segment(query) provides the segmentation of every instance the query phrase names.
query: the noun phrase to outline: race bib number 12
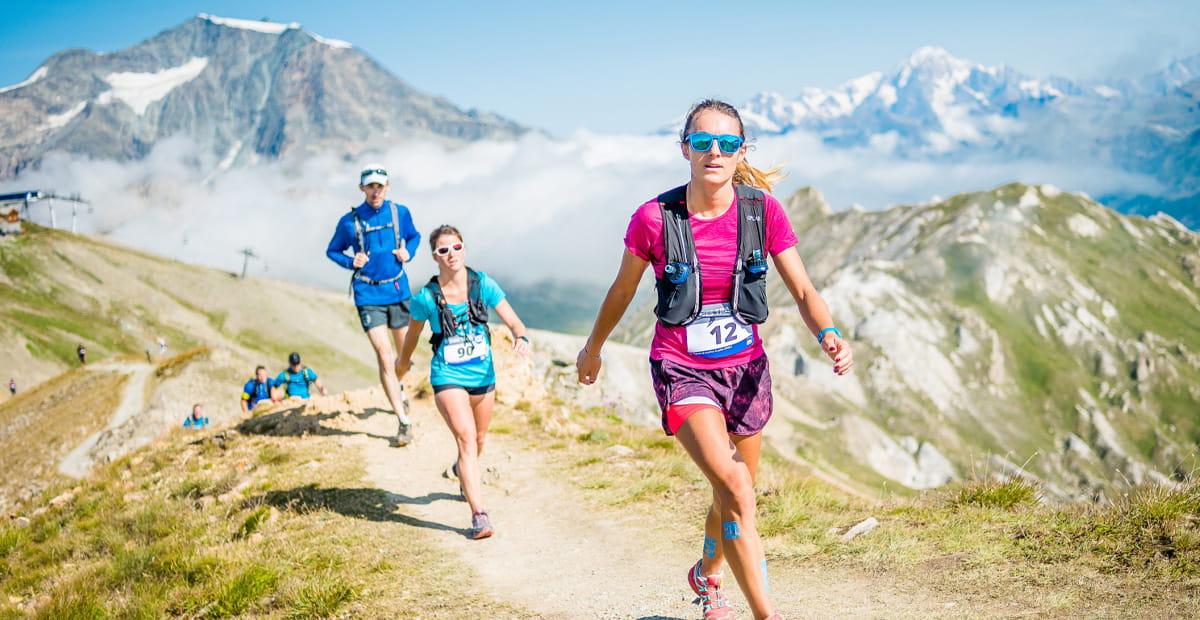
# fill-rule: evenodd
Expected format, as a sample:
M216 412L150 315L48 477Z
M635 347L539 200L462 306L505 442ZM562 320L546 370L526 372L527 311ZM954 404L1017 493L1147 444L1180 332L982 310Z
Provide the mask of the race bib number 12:
M754 334L751 326L733 315L729 304L713 304L703 306L698 316L691 322L686 325L686 340L689 353L699 356L712 358L729 356L745 350L754 344Z

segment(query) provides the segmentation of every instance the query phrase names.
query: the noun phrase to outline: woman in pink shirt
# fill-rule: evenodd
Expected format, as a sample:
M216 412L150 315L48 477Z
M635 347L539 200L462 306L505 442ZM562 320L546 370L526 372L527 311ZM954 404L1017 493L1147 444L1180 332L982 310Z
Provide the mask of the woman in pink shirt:
M625 250L619 271L599 311L589 339L576 360L580 382L593 384L601 368L601 347L626 310L648 265L653 268L658 284L657 322L650 352L652 377L665 432L676 437L713 486L713 503L706 518L702 559L688 571L687 581L702 601L705 619L733 619L733 611L722 592L721 567L726 559L756 619L778 618L768 594L765 554L755 526L756 506L753 486L761 447L761 433L771 414L771 378L757 327L767 317L765 281L768 255L793 297L805 323L834 363L834 371L842 376L854 365L849 345L833 325L831 314L810 280L795 248L797 237L777 199L753 188L771 189L779 168L764 172L747 164L744 128L737 110L725 102L706 100L691 108L681 134L681 151L691 168L690 182L641 205L633 215L625 239Z

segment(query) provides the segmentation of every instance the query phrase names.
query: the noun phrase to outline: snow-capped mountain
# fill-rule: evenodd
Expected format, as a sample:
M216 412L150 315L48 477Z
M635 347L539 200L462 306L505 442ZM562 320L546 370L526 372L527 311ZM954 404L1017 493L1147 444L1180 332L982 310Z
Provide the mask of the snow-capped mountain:
M416 137L437 137L456 142L518 135L526 130L508 120L484 112L461 110L444 99L417 91L349 43L325 38L294 24L229 19L202 14L129 48L107 54L72 48L53 55L21 83L0 89L0 179L12 177L56 150L101 159L127 160L141 158L161 139L183 135L209 149L221 166L274 158L299 151L318 150L354 155L380 139L392 143Z
M890 73L875 72L850 81L836 89L805 88L794 101L774 93L761 93L746 105L746 123L761 134L783 133L799 129L819 132L831 143L848 146L880 144L882 140L914 154L942 154L967 146L992 144L1020 131L1021 125L1017 119L1064 97L1106 97L1093 89L1092 93L1064 79L1037 80L1004 66L987 66L958 59L938 47L923 47Z
M956 58L941 48L924 47L888 73L870 73L834 89L806 88L795 99L764 91L744 105L744 119L750 132L765 135L804 131L818 135L824 143L837 147L864 147L891 152L900 157L950 162L978 156L1056 162L1103 162L1131 172L1156 178L1162 189L1149 197L1140 191L1105 197L1106 203L1128 211L1151 214L1161 208L1194 227L1200 225L1200 197L1195 193L1200 179L1200 55L1180 60L1139 80L1083 84L1060 78L1034 78L1005 66L988 66Z

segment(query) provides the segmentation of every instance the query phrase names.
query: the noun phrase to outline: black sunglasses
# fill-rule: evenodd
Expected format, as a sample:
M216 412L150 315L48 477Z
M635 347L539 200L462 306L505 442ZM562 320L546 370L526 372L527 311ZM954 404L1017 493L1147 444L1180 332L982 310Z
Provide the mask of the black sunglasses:
M371 169L369 170L365 170L361 172L360 177L365 177L372 174L378 174L382 175L387 176L387 171L383 169Z

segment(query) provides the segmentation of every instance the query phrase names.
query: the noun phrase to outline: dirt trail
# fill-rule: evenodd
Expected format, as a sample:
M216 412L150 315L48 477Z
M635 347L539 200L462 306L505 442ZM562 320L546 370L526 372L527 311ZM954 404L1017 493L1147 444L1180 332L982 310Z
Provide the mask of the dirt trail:
M430 400L414 401L415 441L405 448L390 448L384 438L395 433L395 418L381 413L363 421L348 415L340 417L374 438L364 441L370 483L405 498L401 510L428 529L436 542L474 568L481 585L498 599L509 601L543 618L681 619L700 618L701 612L683 578L687 569L699 556L698 516L684 515L679 525L645 523L617 511L585 508L577 491L547 468L544 460L506 435L491 435L482 462L486 469L484 497L498 535L480 542L466 538L470 509L458 497L457 482L444 474L456 456L452 438ZM777 609L788 618L919 618L972 615L951 597L896 589L887 578L876 579L835 569L791 569L773 566L770 577ZM743 599L730 579L730 597L740 619L751 617Z
M120 427L146 409L145 385L155 367L151 364L138 362L107 362L89 366L92 371L113 371L128 374L129 378L122 391L120 403L112 414L106 427L90 436L63 457L58 466L59 471L75 478L82 478L90 472L95 463L94 450L104 435Z

